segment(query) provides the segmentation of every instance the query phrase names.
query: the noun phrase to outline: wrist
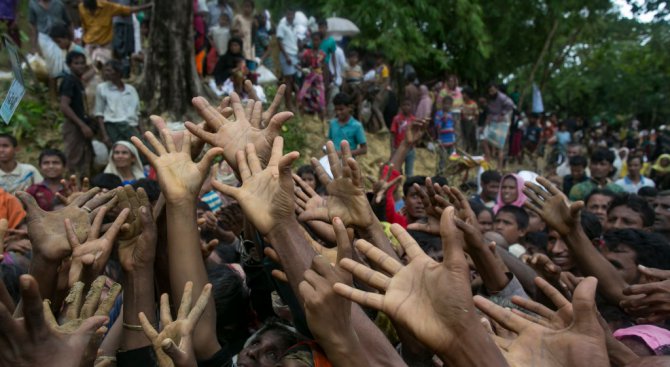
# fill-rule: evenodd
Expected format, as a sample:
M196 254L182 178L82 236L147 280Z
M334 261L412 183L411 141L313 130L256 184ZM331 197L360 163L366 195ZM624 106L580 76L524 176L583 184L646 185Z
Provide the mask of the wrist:
M273 244L282 243L282 239L286 238L292 234L300 231L300 224L294 216L291 216L285 221L274 226L266 235L269 241Z
M459 366L461 365L484 366L506 366L508 365L494 342L485 331L483 327L472 312L471 316L465 317L461 325L453 329L458 337L451 343L444 348L436 351L439 356L449 365Z

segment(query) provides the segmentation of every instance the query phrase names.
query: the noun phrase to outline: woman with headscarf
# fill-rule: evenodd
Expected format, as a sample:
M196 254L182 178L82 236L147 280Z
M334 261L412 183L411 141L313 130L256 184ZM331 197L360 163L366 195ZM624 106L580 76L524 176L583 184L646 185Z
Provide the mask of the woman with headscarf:
M121 180L123 185L132 184L136 181L146 177L138 150L133 144L127 141L118 141L113 145L109 156L108 163L103 172L117 175Z
M656 159L655 164L651 166L651 171L650 178L655 182L658 189L660 191L666 190L670 188L670 154L662 154Z
M234 37L229 40L228 45L227 52L219 58L213 73L217 86L221 86L234 72L241 62L245 60L244 56L242 52L243 48L243 42L239 37Z
M493 209L494 213L497 213L500 208L507 205L511 205L519 207L522 207L526 200L526 196L523 192L524 184L524 179L516 174L508 174L503 177L501 181L496 204Z
M433 103L430 95L428 87L425 85L421 85L419 88L420 98L415 112L415 116L417 120L431 117L432 107Z

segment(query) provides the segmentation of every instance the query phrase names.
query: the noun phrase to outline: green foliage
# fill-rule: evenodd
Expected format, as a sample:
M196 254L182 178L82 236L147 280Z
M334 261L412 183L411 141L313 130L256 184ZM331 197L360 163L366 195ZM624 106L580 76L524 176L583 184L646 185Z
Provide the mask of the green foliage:
M283 125L281 134L284 139L284 152L297 151L301 151L306 145L306 135L305 130L301 127L303 122L299 116L295 116ZM273 100L277 90L277 86L272 85L265 87L266 98L268 102L264 108L267 108L269 103ZM299 163L305 158L301 156L298 163Z

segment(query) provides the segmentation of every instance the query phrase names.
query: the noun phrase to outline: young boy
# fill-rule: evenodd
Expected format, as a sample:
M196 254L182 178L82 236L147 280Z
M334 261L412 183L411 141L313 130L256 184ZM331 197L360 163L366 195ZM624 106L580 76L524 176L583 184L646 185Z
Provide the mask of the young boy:
M390 130L392 134L391 147L392 152L397 149L405 138L407 130L415 120L415 117L412 112L412 105L410 100L406 99L402 102L400 111L393 119ZM405 159L405 170L404 170L406 177L413 176L413 168L416 155L415 149L413 148L409 150L409 151Z
M39 164L39 168L45 179L29 187L26 192L33 196L38 204L44 211L52 211L57 203L57 193L64 194L64 188L61 182L65 168L66 160L64 153L59 150L51 149L46 149L41 152L38 160Z
M344 140L348 141L354 157L367 153L367 146L365 132L362 124L351 115L351 98L346 94L340 93L335 96L334 101L336 119L331 120L327 138L333 142L337 151L340 152L340 143Z
M436 112L434 121L440 145L439 150L439 160L437 168L437 175L440 176L444 174L446 162L450 154L456 154L454 149L456 142L456 136L454 126L454 119L450 112L453 100L450 96L445 96L441 108Z
M510 205L506 205L501 208L496 215L494 221L494 230L503 236L509 245L508 251L518 257L525 253L525 249L520 243L526 234L529 223L529 217L524 209Z
M464 149L471 154L475 154L477 150L477 131L479 116L479 107L477 103L474 99L475 95L473 89L468 86L462 88L461 92L463 100L463 104L461 107L461 130L463 135L464 145Z
M64 150L67 160L67 168L70 173L75 173L82 177L88 177L90 173L94 154L91 142L96 133L86 121L84 89L81 78L86 69L86 62L85 55L76 51L70 51L65 59L71 73L64 76L59 89L60 99L60 108L66 119L62 127ZM100 126L100 130L104 130L104 126Z
M224 55L227 51L228 43L231 37L230 28L230 20L226 13L222 13L219 18L218 25L210 28L208 35L210 42L215 48L218 55L220 56Z
M15 156L18 144L16 139L12 135L6 134L0 134L0 187L9 194L13 194L17 191L23 191L34 183L42 181L42 177L35 167L31 165L17 162Z
M573 186L586 181L590 178L586 174L587 159L579 154L578 156L570 157L569 162L571 174L565 176L563 180L563 193L569 193Z

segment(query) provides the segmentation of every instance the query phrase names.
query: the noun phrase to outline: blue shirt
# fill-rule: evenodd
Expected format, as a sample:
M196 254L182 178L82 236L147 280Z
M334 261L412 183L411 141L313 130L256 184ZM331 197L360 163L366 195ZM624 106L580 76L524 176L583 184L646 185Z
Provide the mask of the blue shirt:
M439 140L442 146L453 146L456 139L454 127L454 121L451 113L445 113L441 110L437 110L435 117L435 125L437 129Z
M347 139L352 150L357 149L359 145L366 144L366 138L364 129L361 123L351 116L345 125L343 125L336 119L331 120L328 135L328 139L333 141L334 144L337 151L340 151L340 142Z

